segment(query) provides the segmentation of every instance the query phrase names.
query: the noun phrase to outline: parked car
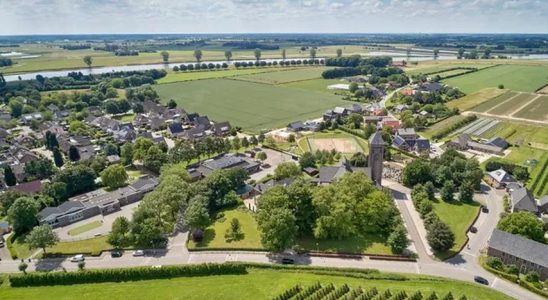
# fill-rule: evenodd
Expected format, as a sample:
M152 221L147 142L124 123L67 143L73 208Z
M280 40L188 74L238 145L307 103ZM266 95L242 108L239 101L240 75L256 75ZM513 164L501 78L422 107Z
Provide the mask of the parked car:
M83 254L79 254L74 256L69 260L72 262L80 262L85 260L85 258Z
M123 253L120 251L112 251L111 253L111 257L116 258L117 258L121 257Z
M485 206L482 206L481 212L482 211L484 213L489 213L489 209Z
M271 166L271 165L267 163L264 163L260 166L263 168L270 168Z
M291 258L282 258L281 263L284 264L294 264L295 262L295 260Z
M474 281L481 284L488 285L489 285L489 284L488 280L480 276L474 276Z
M145 256L143 255L145 254L143 250L135 250L132 255L135 257L141 256Z
M478 231L476 227L472 226L471 228L470 226L470 232L473 233L477 233L477 231Z

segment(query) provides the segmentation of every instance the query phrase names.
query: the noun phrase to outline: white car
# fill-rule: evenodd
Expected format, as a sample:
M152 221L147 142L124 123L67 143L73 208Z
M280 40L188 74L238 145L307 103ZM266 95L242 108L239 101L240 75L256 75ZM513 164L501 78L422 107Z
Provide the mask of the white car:
M136 257L140 256L144 256L144 251L142 250L135 250L132 255Z
M74 256L69 260L72 262L80 262L85 260L84 256L83 254L79 254Z

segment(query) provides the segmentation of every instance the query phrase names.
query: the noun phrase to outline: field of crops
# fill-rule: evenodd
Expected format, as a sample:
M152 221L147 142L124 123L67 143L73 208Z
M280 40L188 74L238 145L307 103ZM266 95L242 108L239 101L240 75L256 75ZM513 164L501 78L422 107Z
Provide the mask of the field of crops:
M479 137L484 138L500 137L504 138L511 143L522 144L528 144L536 148L548 150L548 127L544 126L538 126L509 122L500 122L488 130L482 133Z
M506 88L518 91L527 92L532 92L548 83L548 66L544 65L501 65L477 71L472 73L443 80L444 83L452 86L457 87L467 94L475 92L488 87L496 87L501 84Z
M484 133L486 132L500 123L500 121L499 120L484 118L478 118L477 120L453 132L453 134L458 134L462 133L474 136L480 136Z
M479 91L475 93L470 94L455 100L449 101L447 104L448 107L453 108L457 108L462 111L466 111L476 107L482 104L507 92L509 90L494 88L487 88Z
M464 61L460 60L456 61L439 60L435 61L429 61L419 62L418 65L411 65L406 68L405 72L411 75L431 73L438 72L443 72L449 69L464 67L469 68L475 68L480 69L492 66L498 63L497 62L491 61L481 61L483 62L475 61Z
M218 70L209 71L205 70L203 71L169 72L167 76L158 80L159 84L183 81L197 80L204 79L221 78L235 76L252 74L278 71L280 68L251 68L247 69L240 69Z
M522 109L512 115L515 117L531 119L542 121L548 121L548 96L540 96L533 101Z
M465 115L455 115L439 122L431 126L425 131L421 134L427 138L430 138L437 133L444 130L449 127L456 123L465 119Z
M499 105L488 110L485 112L497 115L506 115L510 116L518 109L530 101L534 99L538 95L527 93L520 93L520 94L499 104Z
M302 67L304 68L289 70L277 70L277 72L272 72L257 74L245 75L234 77L232 79L254 82L258 83L273 84L275 85L280 84L313 79L320 78L323 71L329 69L325 67L312 67L306 68Z
M336 95L293 88L228 79L209 79L202 80L162 84L154 86L163 102L173 99L188 112L197 112L208 116L214 121L230 121L233 126L241 126L246 131L256 133L262 130L282 127L293 121L320 117L325 110L339 106L349 104Z
M435 73L429 75L430 77L439 76L442 78L444 78L448 76L455 76L460 74L464 74L471 71L470 69L460 68L456 69L448 70L443 70L439 72Z
M537 165L531 173L531 179L527 186L536 196L540 197L548 194L548 152L544 152Z
M480 104L474 107L473 107L472 111L479 112L486 112L494 107L503 103L510 100L515 97L520 93L512 91L508 91L504 93L492 98L491 99Z

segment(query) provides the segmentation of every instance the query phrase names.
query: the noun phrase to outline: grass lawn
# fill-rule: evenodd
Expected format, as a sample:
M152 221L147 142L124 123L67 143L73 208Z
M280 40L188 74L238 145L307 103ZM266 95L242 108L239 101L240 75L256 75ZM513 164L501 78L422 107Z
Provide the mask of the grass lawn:
M450 203L439 200L433 203L434 209L439 218L449 226L455 235L455 244L450 250L445 253L439 253L435 255L442 259L458 251L466 241L466 233L468 228L474 219L479 209L480 204L476 202L470 203L463 203L456 201Z
M229 77L250 74L262 73L279 71L282 68L255 68L237 69L233 69L223 70L207 71L169 72L167 76L158 80L159 84L194 80L207 79Z
M347 104L337 96L319 92L312 92L299 89L227 79L210 79L204 80L173 83L153 86L159 94L163 102L173 99L188 112L197 112L204 115L215 121L230 121L233 126L241 126L246 132L256 133L262 130L283 127L293 121L320 117L325 110Z
M23 259L29 258L33 253L37 251L36 249L33 250L29 249L28 245L25 241L26 235L24 235L16 238L12 244L13 249L16 251L17 255L18 258Z
M68 231L68 234L72 236L76 236L82 233L98 228L102 226L102 222L100 221L94 221L74 228Z
M259 232L257 228L257 223L253 215L244 208L230 210L224 211L224 217L216 221L204 230L204 240L198 244L189 239L188 246L189 249L195 249L206 248L210 249L219 248L234 248L257 249L262 249ZM243 238L237 241L227 242L224 237L226 231L230 226L231 220L236 217L239 220L243 234Z
M356 151L337 151L346 154L352 154L358 152L368 153L368 141L345 132L338 130L333 131L327 131L317 132L306 136L298 140L297 143L302 152L312 152L317 151L313 140L327 140L331 139L342 140L346 140L356 148Z
M135 114L133 113L129 113L121 115L113 116L113 120L114 119L118 120L124 123L134 122L133 121L135 117Z
M303 81L313 79L317 79L321 78L322 72L330 68L326 67L303 67L303 68L284 71L283 69L280 69L275 72L263 73L259 74L245 75L234 77L234 79L268 84L280 84L299 81Z
M496 87L500 84L503 84L505 88L525 92L532 92L548 82L548 66L544 65L502 65L490 68L444 80L442 82L451 86L457 87L467 94L475 92L488 87Z
M141 171L141 170L134 168L127 168L126 171L127 175L128 173L129 181L131 182L136 180L142 176L146 174Z
M341 83L340 79L329 79L317 78L319 79L314 79L299 81L291 82L281 85L285 87L297 88L309 91L316 91L332 94L336 93L332 90L329 90L327 87L334 84Z
M466 111L471 109L476 106L480 105L480 104L498 96L508 91L509 90L494 88L486 88L474 93L467 95L456 100L449 101L447 104L448 107L453 108L458 108L462 111Z
M114 247L107 243L107 236L101 236L88 239L78 241L68 242L61 242L57 244L52 247L46 249L47 252L60 253L66 254L68 255L73 254L86 253L97 254L105 250L111 249Z
M361 287L367 289L375 287L381 291L389 288L393 293L404 289L409 293L420 290L424 296L434 291L440 296L444 295L450 291L457 300L464 293L469 300L489 299L494 300L501 300L512 299L499 292L476 284L423 276L408 275L409 279L404 281L356 278L336 274L323 275L285 270L259 269L249 268L246 275L226 275L178 278L129 282L107 283L18 288L12 288L6 285L0 288L3 300L35 299L38 294L42 300L87 299L106 299L110 300L123 299L259 299L272 299L294 285L299 284L308 286L318 282L325 284L332 283L338 286L346 283L352 288Z
M372 254L389 255L393 254L390 248L386 243L386 238L375 234L361 234L349 238L338 240L339 239L319 240L312 238L304 238L298 239L297 243L299 247L310 251L337 252L357 253Z

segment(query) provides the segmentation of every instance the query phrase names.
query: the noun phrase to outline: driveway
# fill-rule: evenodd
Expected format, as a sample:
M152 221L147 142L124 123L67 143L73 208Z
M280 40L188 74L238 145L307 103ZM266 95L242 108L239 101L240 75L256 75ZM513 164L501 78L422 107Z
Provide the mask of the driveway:
M263 161L271 166L268 168L263 168L258 172L251 174L250 177L251 180L259 180L263 178L269 174L274 174L274 171L279 164L290 161L295 162L290 155L274 150L266 148L261 148L263 152L265 152L267 156L267 160Z
M80 240L84 239L91 238L98 235L105 235L111 231L113 221L117 218L123 216L131 220L134 209L138 206L140 202L137 202L121 207L121 210L104 216L103 215L99 215L86 219L77 222L63 227L58 227L53 230L58 234L61 241L69 241ZM84 232L78 235L74 236L69 235L68 232L73 229L99 220L102 224L100 227Z

